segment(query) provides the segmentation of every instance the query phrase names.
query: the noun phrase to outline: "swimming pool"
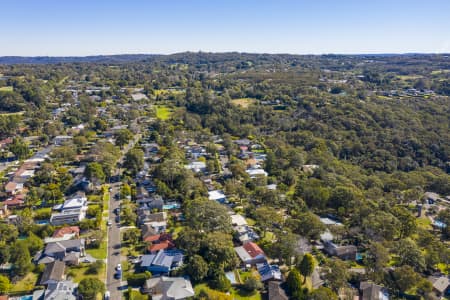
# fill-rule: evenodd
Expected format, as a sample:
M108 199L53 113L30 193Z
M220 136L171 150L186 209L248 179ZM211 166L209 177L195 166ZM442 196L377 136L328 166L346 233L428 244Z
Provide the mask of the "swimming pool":
M447 225L444 223L438 220L435 220L433 224L435 226L441 229L446 228Z
M22 300L33 300L33 296L31 295L25 295L27 296L23 296L18 299Z
M163 204L163 209L166 210L178 209L180 208L180 204L178 203L172 203L164 205Z
M228 271L230 272L226 272L225 275L229 280L232 285L237 284L237 283L234 271Z
M35 224L40 225L45 225L49 224L49 221L47 220L39 220L35 221Z

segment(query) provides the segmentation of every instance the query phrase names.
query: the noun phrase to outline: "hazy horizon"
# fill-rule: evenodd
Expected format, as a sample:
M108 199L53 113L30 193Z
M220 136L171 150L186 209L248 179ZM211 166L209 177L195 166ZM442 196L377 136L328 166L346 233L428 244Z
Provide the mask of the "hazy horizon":
M401 53L403 52L393 53L327 53L279 53L275 52L271 53L267 52L250 52L236 51L216 52L197 50L199 51L193 51L188 50L184 51L171 53L114 53L108 54L100 53L96 54L78 55L0 55L0 57L22 57L37 58L41 57L62 58L70 57L81 58L85 57L108 56L122 56L133 55L140 56L138 55L149 56L167 56L185 53L192 53L196 54L200 53L217 54L237 53L241 54L260 55L266 54L269 55L287 55L310 56L333 55L348 55L365 56L363 55L372 56L407 55L450 55L450 52L409 52Z

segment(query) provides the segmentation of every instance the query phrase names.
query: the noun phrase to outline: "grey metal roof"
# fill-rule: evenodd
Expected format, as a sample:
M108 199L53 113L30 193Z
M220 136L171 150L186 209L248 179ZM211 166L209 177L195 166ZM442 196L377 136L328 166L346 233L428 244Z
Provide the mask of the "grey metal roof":
M46 265L46 267L41 278L40 283L42 285L44 285L48 283L48 281L59 281L63 279L65 269L65 265L64 262L56 260Z

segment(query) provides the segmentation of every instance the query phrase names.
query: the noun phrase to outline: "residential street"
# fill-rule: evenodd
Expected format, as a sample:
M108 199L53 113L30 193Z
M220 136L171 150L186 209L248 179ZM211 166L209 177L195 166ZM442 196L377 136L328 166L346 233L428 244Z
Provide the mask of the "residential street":
M120 208L121 200L116 200L115 195L120 192L121 184L120 180L117 182L109 184L111 188L110 193L108 221L113 225L108 227L108 249L106 266L107 270L107 277L106 288L110 293L110 300L119 300L122 296L122 291L118 289L122 285L120 279L113 278L116 271L116 267L121 261L121 245L120 226L120 222L116 222L116 215L113 210ZM141 135L137 134L133 140L122 150L122 156L119 160L118 165L122 165L125 154L140 140ZM114 176L120 176L121 171L118 167L112 175Z
M111 300L121 299L121 292L119 288L121 284L121 279L115 279L114 275L116 272L115 268L120 262L121 241L120 240L120 224L115 222L115 217L114 210L120 206L120 202L114 198L114 195L118 193L120 189L120 182L111 184L110 200L109 205L109 220L112 224L108 229L108 245L107 268L107 289L110 293ZM118 171L113 175L118 175L120 171Z

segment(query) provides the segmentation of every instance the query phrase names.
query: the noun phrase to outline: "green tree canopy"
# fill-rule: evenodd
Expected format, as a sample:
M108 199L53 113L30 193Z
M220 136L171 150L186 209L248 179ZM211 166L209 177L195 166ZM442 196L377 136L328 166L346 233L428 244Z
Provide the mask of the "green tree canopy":
M103 282L96 278L85 278L80 281L80 282L78 286L78 291L83 297L83 299L88 300L95 300L98 294L100 293L104 293L105 289L105 286Z

